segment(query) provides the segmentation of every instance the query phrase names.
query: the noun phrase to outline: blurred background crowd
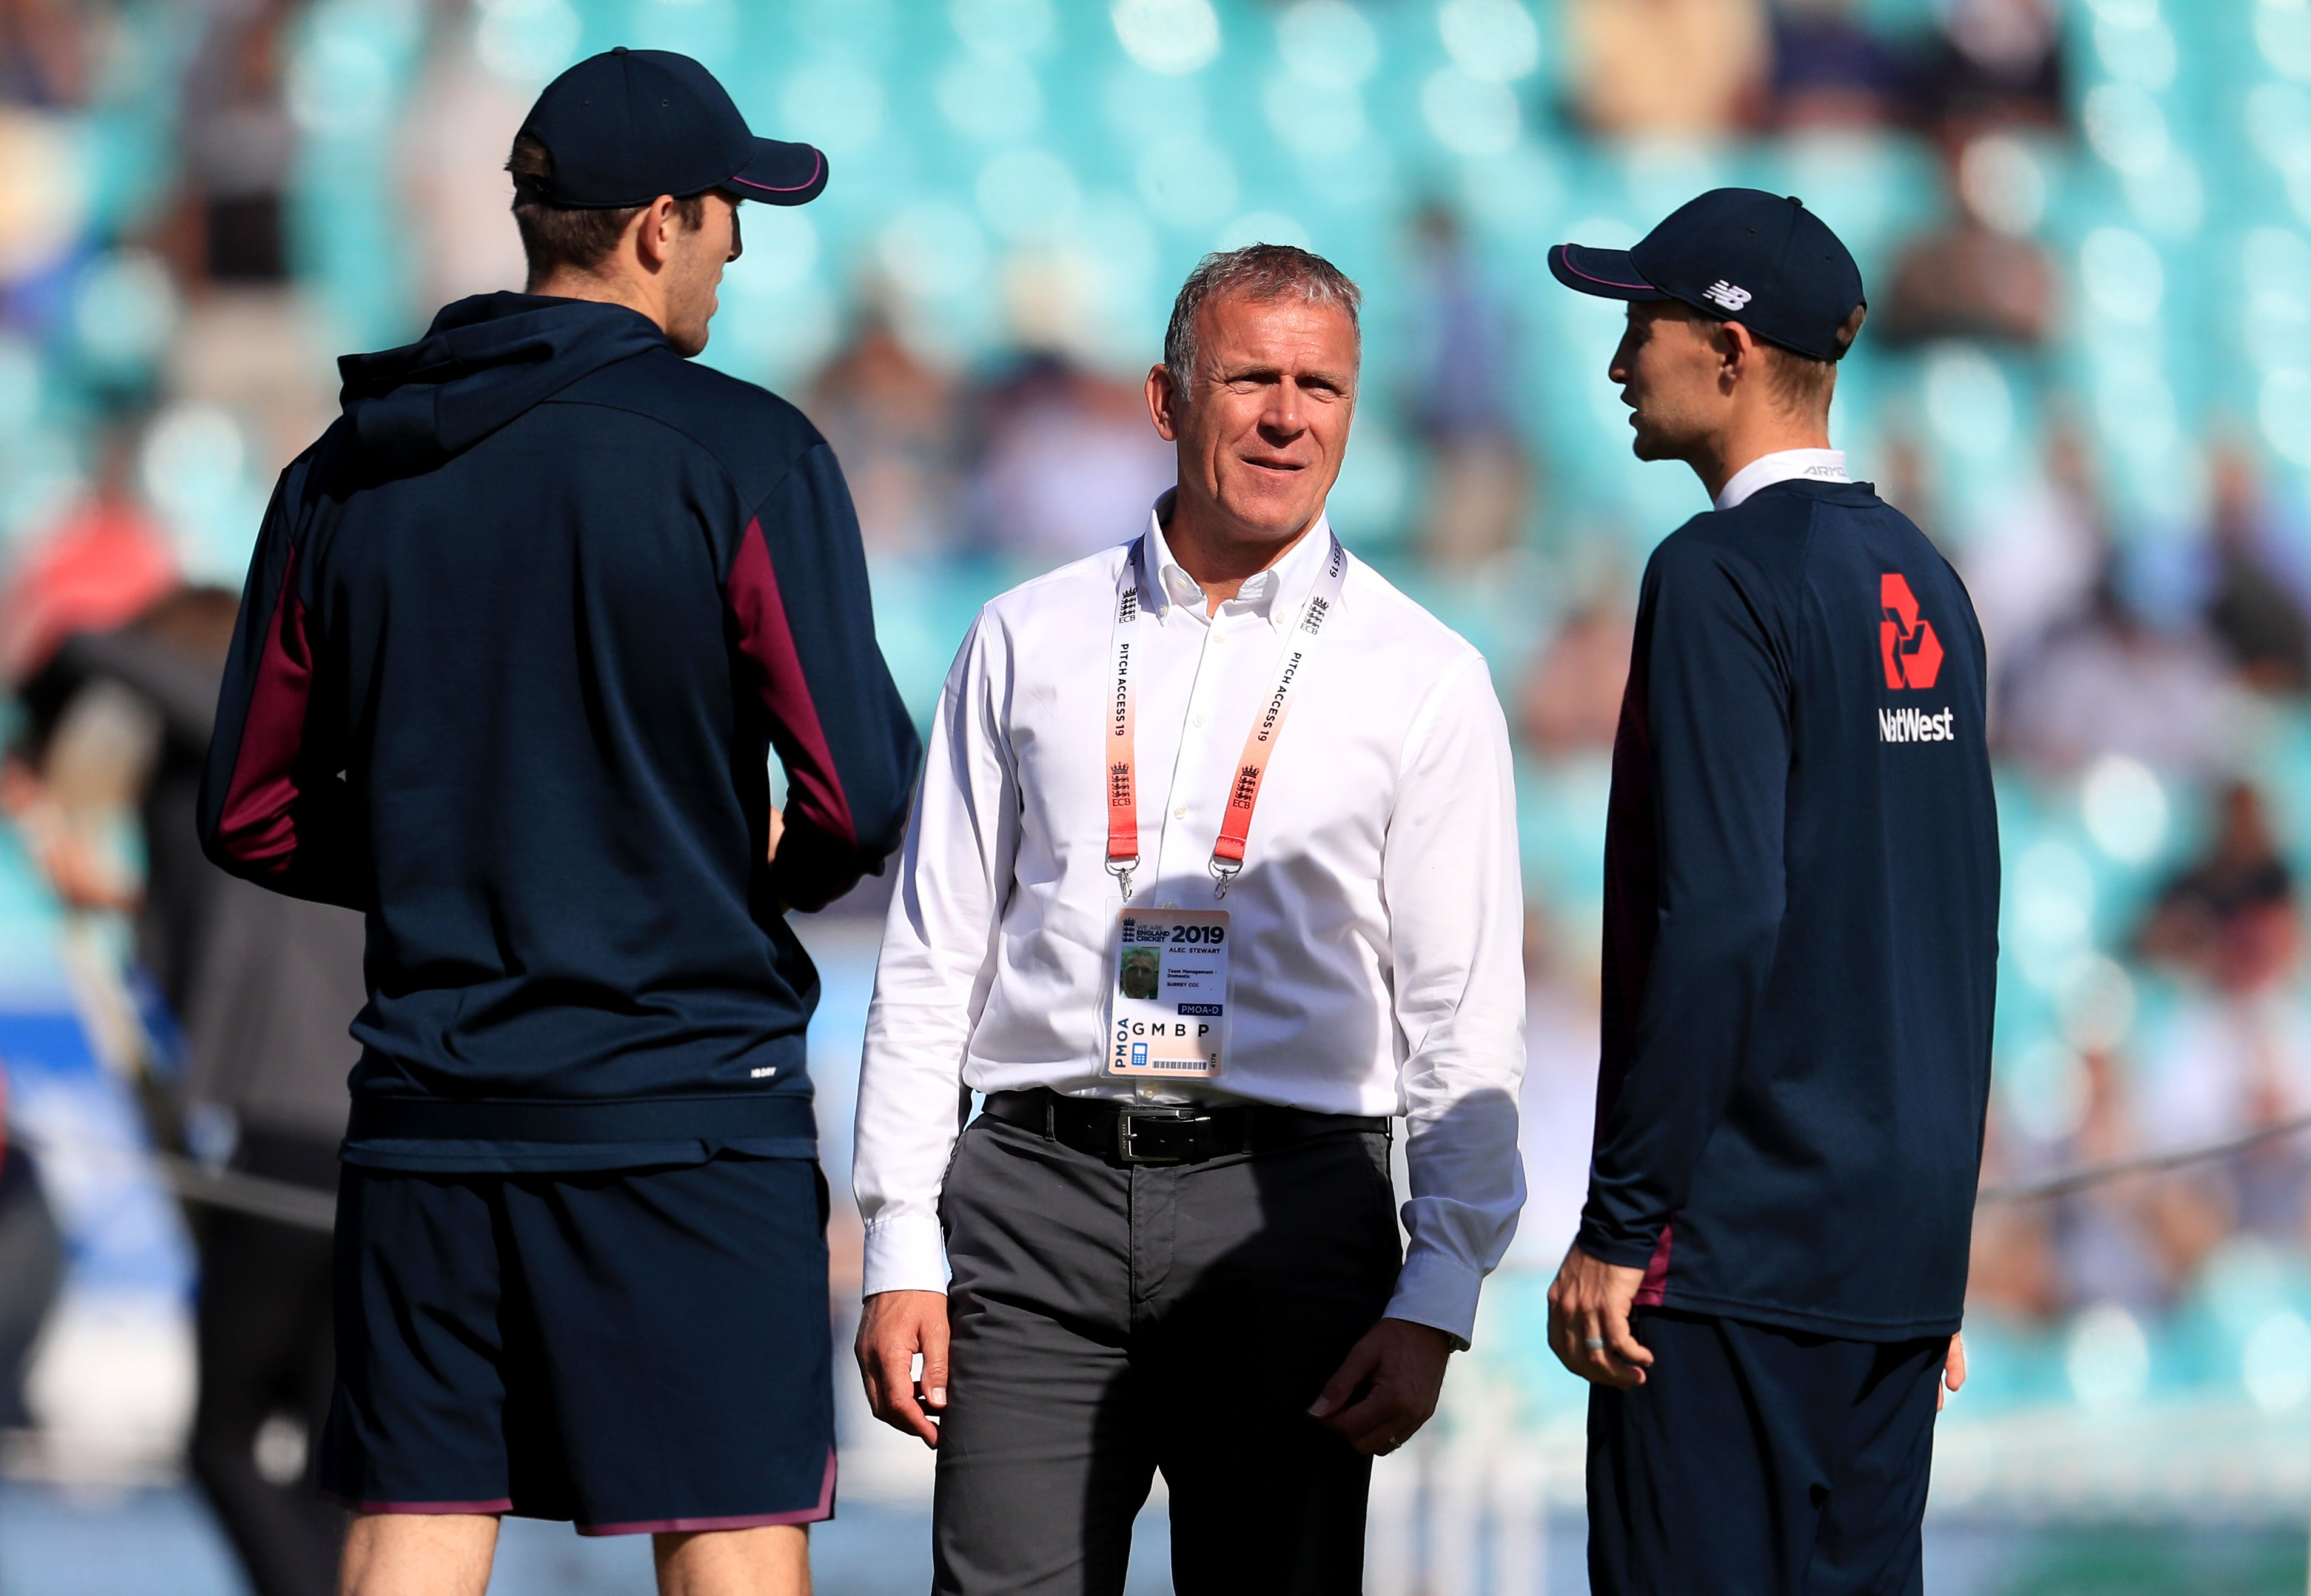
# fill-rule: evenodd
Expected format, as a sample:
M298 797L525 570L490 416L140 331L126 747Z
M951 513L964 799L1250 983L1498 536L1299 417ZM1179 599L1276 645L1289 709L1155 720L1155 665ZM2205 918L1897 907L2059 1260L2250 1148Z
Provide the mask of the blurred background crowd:
M239 1173L323 1192L359 928L235 895L189 850L189 804L234 597L273 477L335 414L335 355L406 341L449 298L520 283L503 158L530 98L564 64L616 42L685 50L716 70L759 130L824 147L833 181L806 210L750 208L705 361L793 397L837 448L860 510L885 655L921 716L976 606L1009 583L1135 534L1172 468L1138 396L1176 283L1203 251L1264 239L1317 249L1366 292L1364 388L1332 519L1346 542L1484 650L1517 738L1531 981L1527 1220L1433 1446L1528 1461L1545 1509L1574 1495L1579 1393L1539 1347L1541 1290L1574 1225L1591 1129L1604 799L1637 572L1704 495L1683 467L1638 466L1606 367L1619 315L1548 281L1549 243L1624 246L1693 193L1735 182L1801 196L1846 239L1871 286L1870 327L1842 371L1831 428L1853 470L1925 528L1968 580L1989 638L2006 868L1994 1095L1968 1328L1976 1378L1946 1422L1938 1522L2026 1516L2291 1524L2276 1559L2192 1589L2300 1589L2311 1487L2311 1137L2281 1134L2172 1172L2017 1200L2010 1190L2077 1166L2234 1141L2311 1114L2311 1012L2298 864L2311 854L2311 20L2305 0L0 0L0 662L9 696L0 802L0 1067L10 1095L0 1187L0 1461L17 1480L165 1480L191 1429L196 1474L236 1536L298 1536L263 1490L299 1472L313 1370L299 1364L325 1248L310 1228L169 1196ZM806 927L829 984L815 1063L837 1182L882 883ZM1375 1563L1375 1586L1511 1589L1498 1557L1455 1584L1433 1525ZM196 1253L238 1292L222 1329L196 1329ZM247 1360L228 1412L193 1379L231 1342ZM67 1590L8 1551L9 1491L0 1487L0 1581ZM858 1489L885 1478L862 1437Z

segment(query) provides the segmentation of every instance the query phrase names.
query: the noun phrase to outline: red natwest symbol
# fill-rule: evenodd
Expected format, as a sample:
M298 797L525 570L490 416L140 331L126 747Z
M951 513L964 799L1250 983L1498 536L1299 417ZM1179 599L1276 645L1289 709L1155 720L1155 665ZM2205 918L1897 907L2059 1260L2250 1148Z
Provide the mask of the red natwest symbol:
M1922 618L1916 600L1902 574L1887 572L1881 576L1880 650L1888 689L1931 689L1935 684L1945 652L1930 623Z

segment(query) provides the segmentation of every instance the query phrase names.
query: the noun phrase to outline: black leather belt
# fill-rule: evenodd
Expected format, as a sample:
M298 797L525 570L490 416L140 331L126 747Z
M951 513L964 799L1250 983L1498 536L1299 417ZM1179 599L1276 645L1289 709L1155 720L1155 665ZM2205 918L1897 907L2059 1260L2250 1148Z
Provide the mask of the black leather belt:
M1199 1105L1147 1105L1121 1101L1070 1097L1044 1087L992 1094L984 1100L985 1116L1055 1140L1076 1150L1128 1165L1193 1164L1232 1154L1270 1150L1321 1136L1347 1132L1388 1134L1391 1122L1386 1118L1339 1115L1266 1104Z

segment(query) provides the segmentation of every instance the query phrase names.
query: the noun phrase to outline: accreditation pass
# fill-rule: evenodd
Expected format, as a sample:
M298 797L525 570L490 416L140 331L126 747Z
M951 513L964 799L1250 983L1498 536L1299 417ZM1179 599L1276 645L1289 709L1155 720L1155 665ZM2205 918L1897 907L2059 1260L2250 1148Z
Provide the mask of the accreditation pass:
M1114 971L1108 1075L1140 1078L1208 1078L1219 1074L1227 1043L1228 912L1218 909L1135 911L1121 910Z

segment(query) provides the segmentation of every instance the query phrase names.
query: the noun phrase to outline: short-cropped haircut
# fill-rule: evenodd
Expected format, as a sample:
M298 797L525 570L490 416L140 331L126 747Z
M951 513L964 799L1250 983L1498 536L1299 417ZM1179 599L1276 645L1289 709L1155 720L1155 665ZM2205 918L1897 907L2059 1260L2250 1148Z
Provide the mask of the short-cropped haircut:
M545 144L526 132L517 135L506 168L513 179L515 193L512 209L526 256L529 285L536 286L563 267L582 272L598 267L616 246L632 218L644 207L590 208L552 205L542 197L543 184L553 176L553 157ZM678 197L676 210L685 230L694 231L704 223L703 195Z
M1808 419L1828 414L1838 371L1836 362L1801 354L1779 345L1763 344L1766 355L1766 376L1767 388L1783 412ZM1860 331L1866 314L1866 306L1857 306L1835 335L1840 358L1850 349Z
M1196 319L1202 307L1210 300L1236 293L1258 301L1293 298L1345 311L1360 339L1361 292L1352 280L1322 257L1291 245L1257 243L1237 249L1208 254L1188 275L1175 301L1164 339L1164 362L1177 392L1187 395L1196 356Z

